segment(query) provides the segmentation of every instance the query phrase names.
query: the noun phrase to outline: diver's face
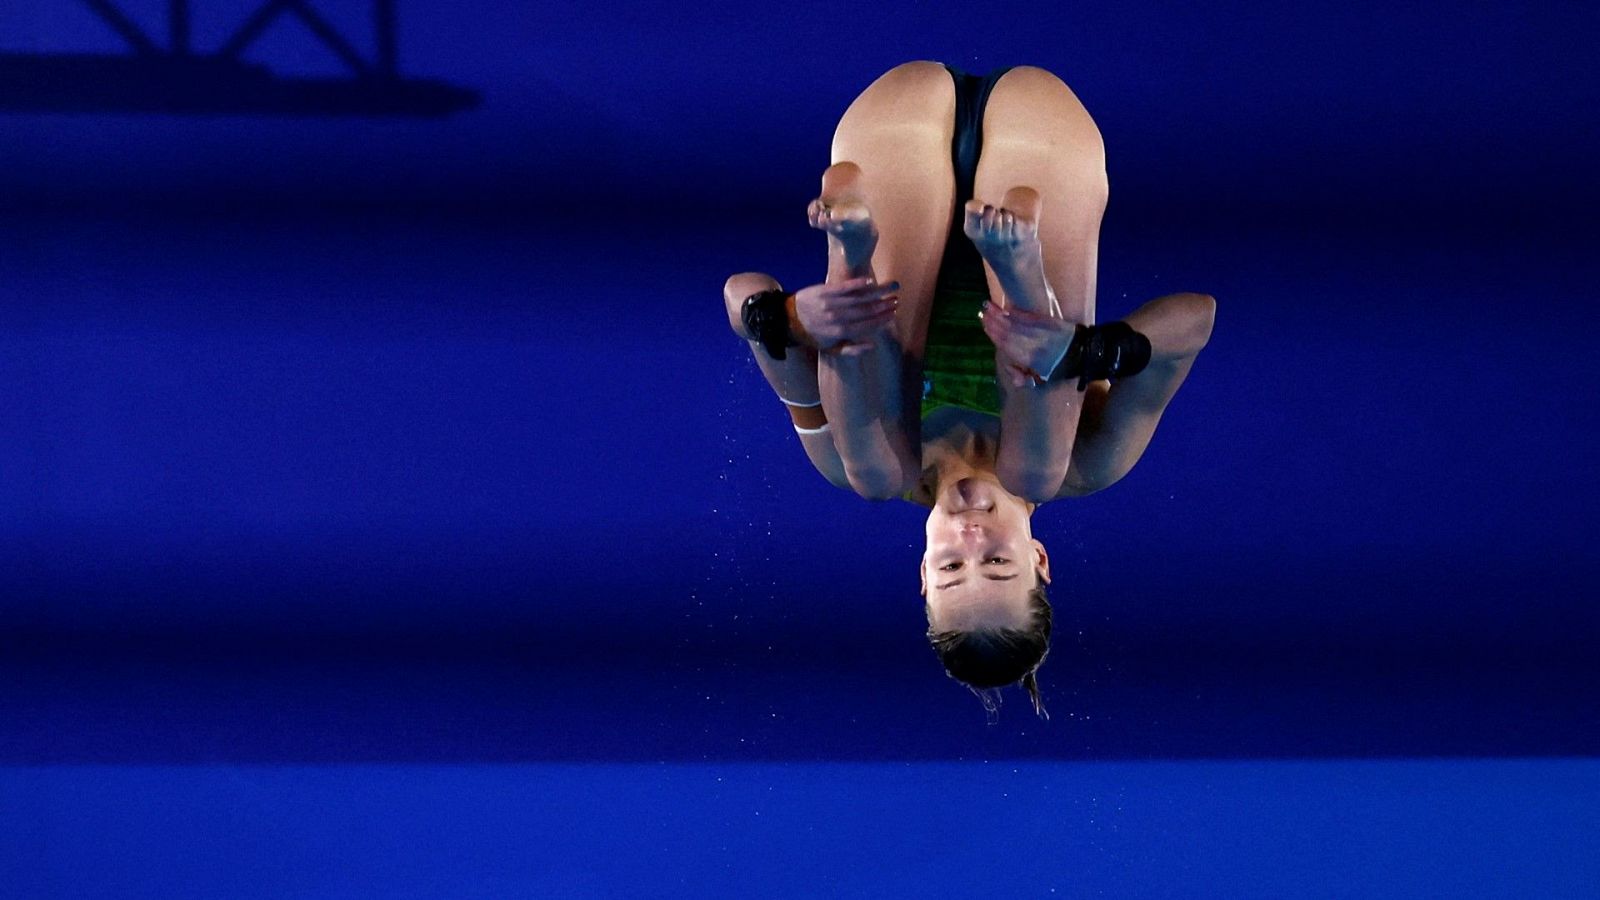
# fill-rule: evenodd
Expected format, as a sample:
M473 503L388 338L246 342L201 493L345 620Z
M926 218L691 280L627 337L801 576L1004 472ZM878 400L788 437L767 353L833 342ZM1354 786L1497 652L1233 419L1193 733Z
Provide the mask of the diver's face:
M1028 622L1028 595L1040 581L1049 582L1048 561L1042 543L1032 538L1028 506L989 477L978 475L944 485L926 522L926 552L922 562L922 582L931 626L940 631L1022 627Z

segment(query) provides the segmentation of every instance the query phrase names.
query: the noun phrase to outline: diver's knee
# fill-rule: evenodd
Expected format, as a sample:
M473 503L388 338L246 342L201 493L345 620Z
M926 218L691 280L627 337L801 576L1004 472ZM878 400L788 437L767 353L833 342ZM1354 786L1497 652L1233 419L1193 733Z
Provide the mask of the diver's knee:
M1052 463L1035 463L1024 466L1001 466L996 475L1004 489L1023 500L1037 504L1054 500L1059 493L1067 475L1067 465L1064 459L1060 464Z
M903 494L905 489L899 473L884 467L870 466L851 466L846 464L846 476L851 489L860 497L871 500L885 500L897 498Z

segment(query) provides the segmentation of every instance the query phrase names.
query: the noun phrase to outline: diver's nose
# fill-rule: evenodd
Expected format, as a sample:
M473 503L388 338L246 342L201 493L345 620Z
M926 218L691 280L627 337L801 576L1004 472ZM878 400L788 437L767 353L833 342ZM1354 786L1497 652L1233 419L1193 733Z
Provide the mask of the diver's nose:
M993 507L993 498L978 479L968 477L958 480L955 486L957 494L961 501L963 510L972 510L991 511Z

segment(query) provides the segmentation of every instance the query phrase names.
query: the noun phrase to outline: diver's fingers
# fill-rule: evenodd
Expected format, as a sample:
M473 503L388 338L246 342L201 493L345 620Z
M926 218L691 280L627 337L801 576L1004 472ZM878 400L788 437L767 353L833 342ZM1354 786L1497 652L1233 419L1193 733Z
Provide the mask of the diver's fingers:
M1013 325L1023 328L1051 329L1058 328L1064 320L1058 317L1028 310L1017 307L1000 307L992 305L987 308L992 311L997 311Z
M835 320L839 325L848 326L893 315L898 306L898 298L892 297L881 299L871 304L856 305L839 310L835 314Z
M833 294L838 301L852 303L870 302L898 291L901 286L900 282L896 281L885 284L879 284L870 280L864 282L858 279L842 283L840 289Z
M1076 326L1062 317L1025 310L1012 309L1007 316L1010 323L1022 332L1040 335L1057 335L1063 333L1072 333Z
M1052 325L1047 323L1031 324L1009 321L1007 325L1008 333L1012 335L1017 339L1041 346L1058 343L1063 340L1070 340L1071 331L1069 326L1064 334L1062 325Z
M983 329L996 344L1002 343L1012 332L1011 323L1004 315L982 314L981 319Z
M1037 348L1038 341L1027 336L1015 334L1008 325L1000 324L1000 317L986 316L984 320L985 331L991 341L1012 367L1016 366L1015 360L1029 358Z
M825 282L817 287L818 296L827 303L831 305L837 303L839 298L852 295L857 292L871 287L875 283L871 277L861 277L846 280Z
M836 295L856 291L870 287L875 284L875 280L869 275L844 280L827 282L823 285L825 292L831 295Z
M1064 320L1023 310L1013 309L1005 311L1003 315L996 317L1004 320L1009 326L1018 331L1030 333L1049 333L1059 330Z

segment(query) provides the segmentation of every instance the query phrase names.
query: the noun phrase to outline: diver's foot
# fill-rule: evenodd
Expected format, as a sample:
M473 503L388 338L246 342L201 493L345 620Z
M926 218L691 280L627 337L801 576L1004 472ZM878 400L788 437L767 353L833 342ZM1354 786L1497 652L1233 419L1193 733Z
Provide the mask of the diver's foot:
M1054 312L1054 297L1045 279L1041 246L1038 235L1039 195L1033 188L1018 186L1007 191L999 208L974 199L965 204L963 231L995 273L1006 295L1006 303L1039 312Z
M821 195L810 203L807 213L809 225L828 234L830 254L841 255L846 269L855 270L869 267L878 239L878 232L868 209L856 190L862 172L855 163L844 161L830 166L823 174Z

